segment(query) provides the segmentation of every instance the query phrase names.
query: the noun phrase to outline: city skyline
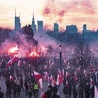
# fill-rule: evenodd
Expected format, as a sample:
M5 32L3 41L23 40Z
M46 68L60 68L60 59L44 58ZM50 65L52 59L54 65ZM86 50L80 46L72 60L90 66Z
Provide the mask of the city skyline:
M0 27L8 27L14 29L14 25L15 9L16 6L16 16L20 16L21 23L22 27L28 24L32 24L32 20L33 14L34 11L35 19L35 24L37 24L37 20L42 20L44 23L44 27L51 29L53 29L53 27L54 23L58 23L60 27L60 29L65 29L66 27L66 25L70 25L73 24L77 25L78 29L81 30L82 30L83 26L83 24L87 24L87 29L94 30L92 29L97 30L98 28L98 21L97 23L98 17L97 9L98 7L98 1L94 0L87 0L89 1L83 0L42 0L44 1L36 0L9 0L9 2L6 2L6 0L2 0L4 1L0 1L0 15L1 13L0 22Z

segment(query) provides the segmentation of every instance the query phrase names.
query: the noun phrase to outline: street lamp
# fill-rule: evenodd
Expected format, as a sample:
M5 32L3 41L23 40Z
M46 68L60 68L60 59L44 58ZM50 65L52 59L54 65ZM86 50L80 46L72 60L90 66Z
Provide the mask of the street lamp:
M62 70L62 46L61 45L59 46L60 52L60 70Z

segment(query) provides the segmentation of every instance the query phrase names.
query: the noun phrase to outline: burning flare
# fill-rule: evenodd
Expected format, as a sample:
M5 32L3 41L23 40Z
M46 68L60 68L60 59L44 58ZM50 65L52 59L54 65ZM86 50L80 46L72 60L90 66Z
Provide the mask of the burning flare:
M31 57L39 57L39 54L35 51L32 52L28 55Z
M11 48L8 50L9 55L10 54L17 53L18 49L19 51L18 46L16 46Z

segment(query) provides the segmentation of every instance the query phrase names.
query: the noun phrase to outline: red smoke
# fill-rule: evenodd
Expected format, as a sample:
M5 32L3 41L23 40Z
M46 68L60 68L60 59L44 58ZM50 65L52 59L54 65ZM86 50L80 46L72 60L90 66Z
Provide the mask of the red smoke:
M49 30L51 29L51 25L47 24L45 26L44 24L44 29Z
M45 16L46 15L50 14L50 9L49 8L45 8L44 11Z
M63 22L63 20L66 16L67 14L68 16L69 12L73 14L77 14L78 12L82 14L91 14L89 15L95 14L94 6L93 5L91 0L78 0L66 1L64 2L63 0L63 2L59 0L58 2L55 0L49 0L46 4L43 10L42 9L42 13L45 19L46 15L50 20L50 22L52 18L54 22L56 21L57 22L61 22L59 23Z
M58 15L62 17L64 16L65 12L65 10L61 10L63 11L58 12Z

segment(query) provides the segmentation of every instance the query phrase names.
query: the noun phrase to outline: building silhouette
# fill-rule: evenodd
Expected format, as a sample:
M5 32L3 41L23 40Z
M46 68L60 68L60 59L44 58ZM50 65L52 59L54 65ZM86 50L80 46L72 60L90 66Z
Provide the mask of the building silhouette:
M54 30L54 35L57 36L59 32L59 25L56 23L54 23L54 28L53 32Z
M66 32L72 34L79 32L78 31L78 29L76 25L67 25L66 28Z
M43 21L37 21L38 27L38 32L42 32L43 30Z
M32 28L34 33L36 33L36 28L34 16L34 12L33 14L32 23L31 28Z
M85 24L83 24L83 28L82 33L85 33L87 30L87 25Z
M14 29L16 30L20 30L21 29L20 16L16 16L16 8L15 11L15 25Z

